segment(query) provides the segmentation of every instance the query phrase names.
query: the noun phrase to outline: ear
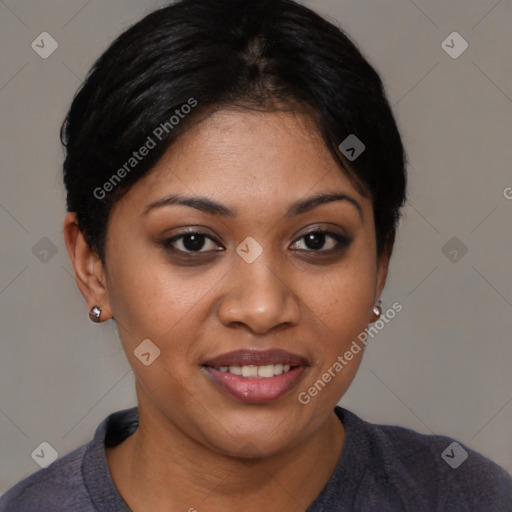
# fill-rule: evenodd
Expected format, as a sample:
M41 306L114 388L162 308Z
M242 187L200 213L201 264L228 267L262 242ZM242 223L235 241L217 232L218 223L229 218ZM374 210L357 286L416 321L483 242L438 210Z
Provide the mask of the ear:
M109 301L104 268L102 263L96 252L91 249L79 227L76 213L72 212L66 215L63 229L66 247L74 269L75 277L78 286L88 305L88 312L96 305L101 309L101 320L107 320L113 317Z
M390 254L385 250L378 256L377 265L376 293L375 302L381 297L384 287L386 283L389 265L390 259Z

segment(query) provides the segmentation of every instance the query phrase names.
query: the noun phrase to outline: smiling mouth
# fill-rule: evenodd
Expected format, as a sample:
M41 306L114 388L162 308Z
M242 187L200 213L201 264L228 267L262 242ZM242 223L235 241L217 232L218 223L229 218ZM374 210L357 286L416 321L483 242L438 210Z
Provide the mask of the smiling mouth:
M278 364L256 365L234 366L226 366L212 367L221 372L228 373L246 378L252 378L267 379L287 373L293 368L289 363L284 365L279 363Z
M309 364L305 358L279 349L258 350L254 349L246 349L220 355L200 365L211 382L215 384L216 388L230 397L245 403L266 403L276 401L297 386Z
M220 355L208 360L203 363L202 367L210 367L225 373L229 373L247 378L270 378L287 373L292 369L299 366L309 366L308 362L304 357L279 349L242 349L235 351Z

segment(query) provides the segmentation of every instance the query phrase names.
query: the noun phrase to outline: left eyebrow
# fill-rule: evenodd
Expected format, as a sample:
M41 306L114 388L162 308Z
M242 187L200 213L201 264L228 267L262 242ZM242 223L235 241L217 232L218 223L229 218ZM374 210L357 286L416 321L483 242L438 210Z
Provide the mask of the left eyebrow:
M148 214L151 210L173 205L182 205L197 209L206 213L214 215L218 215L232 218L236 216L236 212L226 206L205 197L190 197L178 195L170 195L152 202L144 210L142 215ZM362 221L363 215L362 208L359 202L350 196L344 193L330 193L328 194L320 194L309 197L299 201L291 205L284 216L288 218L305 213L324 204L337 201L345 201L354 206L357 210Z
M294 203L288 210L285 216L289 217L305 213L319 206L330 202L341 201L346 201L353 205L357 210L362 221L363 219L363 212L360 203L349 195L342 193L331 193L329 194L319 194Z

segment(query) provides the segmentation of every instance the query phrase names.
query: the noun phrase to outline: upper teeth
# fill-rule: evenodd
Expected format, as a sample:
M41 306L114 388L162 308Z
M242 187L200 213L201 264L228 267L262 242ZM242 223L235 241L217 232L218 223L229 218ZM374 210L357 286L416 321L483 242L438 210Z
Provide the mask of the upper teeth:
M278 364L268 364L270 365L257 366L253 365L245 366L223 366L215 368L218 370L231 373L235 375L250 378L270 378L290 371L291 366L287 364L286 365Z

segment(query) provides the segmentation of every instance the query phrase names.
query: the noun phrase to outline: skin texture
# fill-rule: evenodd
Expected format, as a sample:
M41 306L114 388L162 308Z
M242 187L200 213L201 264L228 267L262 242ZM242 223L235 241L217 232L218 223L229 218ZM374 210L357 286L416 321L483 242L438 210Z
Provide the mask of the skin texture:
M363 350L305 406L296 399L324 374L372 320L372 309L385 284L389 258L377 255L371 200L360 195L325 146L310 118L300 114L229 109L217 112L190 129L173 144L152 171L115 204L109 218L105 266L89 248L77 227L75 213L68 214L63 229L79 287L90 308L95 305L102 307L102 321L115 317L123 346L135 374L140 420L139 430L117 447L107 450L109 465L118 489L133 510L246 510L303 511L317 497L333 472L344 443L344 428L332 411L354 378ZM247 405L225 395L208 378L200 365L209 358L241 348L279 348L307 358L309 365L296 387L273 403ZM206 197L234 210L234 217L215 215L182 205L163 206L143 214L148 205L170 194ZM294 202L323 193L343 193L358 202L360 211L349 201L332 201L290 218L284 215ZM179 255L178 249L187 250L180 239L167 248L162 243L190 227L205 233L214 240L206 239L201 253ZM316 251L307 245L303 235L323 228L352 238L349 246L336 251L337 241L328 235ZM162 352L150 366L144 366L132 353L142 340L150 338ZM259 243L264 252L250 265L235 252L238 245L249 235Z

